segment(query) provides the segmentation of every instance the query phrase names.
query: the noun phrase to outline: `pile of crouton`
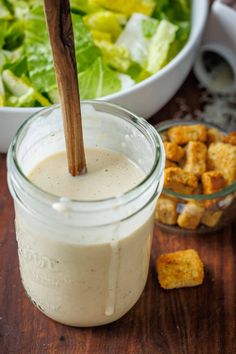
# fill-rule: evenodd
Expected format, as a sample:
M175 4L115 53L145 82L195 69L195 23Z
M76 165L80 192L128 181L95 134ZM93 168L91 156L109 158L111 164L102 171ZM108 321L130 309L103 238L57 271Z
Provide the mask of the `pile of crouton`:
M218 192L236 181L236 132L232 132L227 135L215 128L209 128L201 123L194 125L177 125L170 128L162 134L166 155L166 162L164 186L165 189L170 189L178 193L189 195L200 194L209 195L213 193ZM216 226L220 221L224 207L224 204L228 206L233 199L233 195L227 196L225 202L222 202L222 198L208 199L203 201L191 199L182 199L165 194L162 194L158 200L156 212L156 219L160 222L167 225L177 225L182 228L187 229L195 229L201 225L212 227Z

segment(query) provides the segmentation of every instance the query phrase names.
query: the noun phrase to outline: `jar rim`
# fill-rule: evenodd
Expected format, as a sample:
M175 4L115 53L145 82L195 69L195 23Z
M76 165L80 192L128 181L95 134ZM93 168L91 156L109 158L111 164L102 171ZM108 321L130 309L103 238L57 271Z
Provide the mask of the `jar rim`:
M160 180L165 167L165 154L162 140L155 128L144 119L126 109L115 104L113 104L100 100L82 100L81 103L85 105L89 104L93 106L108 107L113 108L125 114L119 118L126 120L142 133L155 148L155 155L153 164L149 172L141 182L127 191L117 196L102 199L90 200L78 200L55 195L44 190L32 183L22 170L18 161L17 154L17 150L20 139L27 130L31 123L41 116L43 114L54 110L60 108L60 104L51 105L50 107L46 107L30 116L20 127L16 133L8 152L8 162L10 159L10 154L13 163L16 168L17 174L21 181L31 188L44 199L45 198L50 199L51 203L61 202L65 198L71 205L80 206L97 206L99 203L100 209L102 205L106 208L108 203L117 202L117 201L121 202L127 200L132 200L137 191L142 190L149 179L157 172L156 178Z

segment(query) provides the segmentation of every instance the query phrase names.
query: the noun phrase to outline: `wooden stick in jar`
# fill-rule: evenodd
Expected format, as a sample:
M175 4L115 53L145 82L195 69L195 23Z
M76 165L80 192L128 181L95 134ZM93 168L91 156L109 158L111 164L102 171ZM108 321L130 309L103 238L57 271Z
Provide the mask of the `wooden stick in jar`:
M78 83L76 62L74 44L74 40L69 0L44 0L46 18L52 51L56 76L60 97L63 117L67 156L69 172L74 176L86 172L86 164L83 139L79 90Z

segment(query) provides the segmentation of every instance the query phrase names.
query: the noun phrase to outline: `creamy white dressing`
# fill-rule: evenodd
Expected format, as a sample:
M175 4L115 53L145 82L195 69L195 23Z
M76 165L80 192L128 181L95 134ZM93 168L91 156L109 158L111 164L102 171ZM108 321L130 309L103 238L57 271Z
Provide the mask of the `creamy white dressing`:
M131 161L122 154L106 149L92 149L86 149L87 174L73 177L68 172L66 153L58 153L40 162L31 172L28 177L33 183L42 189L52 194L63 197L79 200L98 200L118 196L133 188L144 179L144 172Z
M48 316L62 323L77 326L90 326L108 323L118 319L132 307L139 297L144 287L147 278L151 244L153 220L153 207L144 216L121 223L115 223L103 229L96 227L86 231L80 228L71 230L68 228L64 235L64 239L52 237L53 229L37 224L36 220L23 218L18 212L16 223L20 265L23 284L28 294L39 308ZM65 152L53 155L36 165L28 176L31 181L43 190L62 197L66 205L66 197L81 200L97 200L119 195L131 189L144 179L144 172L131 161L121 154L110 150L96 149L87 149L86 154L88 173L82 176L74 177L70 176L67 170L67 164ZM80 240L88 231L99 235L101 231L105 234L108 241L101 243L95 243L67 242L69 232L73 232Z

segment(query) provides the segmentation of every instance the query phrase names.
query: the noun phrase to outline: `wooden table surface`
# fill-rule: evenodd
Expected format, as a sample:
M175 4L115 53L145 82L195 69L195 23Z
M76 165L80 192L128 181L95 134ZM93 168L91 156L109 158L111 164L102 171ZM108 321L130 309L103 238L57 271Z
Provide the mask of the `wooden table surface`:
M5 156L0 154L0 354L16 353L21 354L42 354L47 353L54 354L72 354L76 353L91 354L155 354L232 354L236 353L236 248L236 225L227 228L217 233L208 235L179 236L162 232L156 228L154 234L149 276L145 290L136 305L121 319L115 323L100 327L83 329L68 327L57 323L46 317L33 306L27 297L21 284L18 265L16 240L13 222L14 216L12 201L7 188L6 177ZM205 265L205 277L204 284L198 287L165 291L161 289L157 281L154 264L157 256L162 253L194 247L198 251ZM177 94L167 106L151 119L152 123L172 117L177 109L176 97L184 97L193 110L199 107L199 91L195 78L191 74Z

